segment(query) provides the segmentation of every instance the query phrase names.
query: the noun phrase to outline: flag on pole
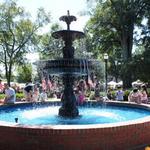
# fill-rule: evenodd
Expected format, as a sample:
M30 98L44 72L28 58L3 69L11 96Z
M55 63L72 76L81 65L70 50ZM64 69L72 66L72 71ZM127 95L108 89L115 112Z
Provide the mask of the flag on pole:
M45 90L47 89L46 80L44 79L42 79L42 89Z

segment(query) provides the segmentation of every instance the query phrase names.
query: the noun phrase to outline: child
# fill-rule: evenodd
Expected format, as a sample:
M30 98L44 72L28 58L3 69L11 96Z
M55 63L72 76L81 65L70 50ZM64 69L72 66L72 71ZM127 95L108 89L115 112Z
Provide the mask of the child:
M122 89L120 88L122 87L118 87L118 89L116 93L116 100L121 101L125 100L124 99L124 93Z
M46 101L48 99L47 96L46 90L43 90L41 94L40 95L39 101L40 100L42 102Z

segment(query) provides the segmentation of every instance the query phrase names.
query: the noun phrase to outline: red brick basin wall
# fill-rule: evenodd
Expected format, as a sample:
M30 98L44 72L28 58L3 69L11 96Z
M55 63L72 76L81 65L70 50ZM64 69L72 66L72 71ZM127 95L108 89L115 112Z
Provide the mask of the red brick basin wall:
M146 146L150 145L150 117L143 118L133 121L121 123L105 124L99 125L71 125L73 126L65 125L52 125L46 126L48 125L38 126L25 126L17 124L10 124L0 123L0 150L144 150ZM148 106L145 107L148 108ZM141 106L144 107L146 106Z

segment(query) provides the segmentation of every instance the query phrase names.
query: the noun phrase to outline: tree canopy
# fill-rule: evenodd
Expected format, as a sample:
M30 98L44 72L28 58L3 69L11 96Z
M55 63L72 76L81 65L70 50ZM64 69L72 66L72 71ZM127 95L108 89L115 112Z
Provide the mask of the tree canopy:
M10 0L0 4L0 63L4 65L7 82L10 83L12 71L13 66L16 64L21 64L23 63L25 54L30 51L34 50L34 47L37 43L36 34L39 28L42 27L50 22L50 14L45 13L44 9L42 8L39 9L37 14L37 18L35 22L34 22L29 18L29 14L25 12L24 8L17 6L16 2L12 0Z
M107 0L105 1L98 1L96 7L93 11L93 14L87 24L86 28L85 28L90 38L89 42L91 43L92 47L91 46L92 50L93 51L97 54L102 54L106 51L109 55L109 56L113 58L111 63L115 63L112 61L117 60L121 61L122 65L122 77L124 85L125 88L131 86L132 77L131 70L129 70L130 66L129 66L133 56L133 49L134 35L135 27L137 26L141 26L142 21L146 16L146 14L150 5L150 2L147 0L121 0L123 1L117 0Z

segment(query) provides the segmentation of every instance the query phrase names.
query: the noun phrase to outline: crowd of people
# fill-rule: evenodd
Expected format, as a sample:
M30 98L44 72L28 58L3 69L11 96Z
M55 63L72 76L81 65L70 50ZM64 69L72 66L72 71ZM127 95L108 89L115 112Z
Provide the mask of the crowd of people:
M128 96L128 101L130 102L134 102L138 104L144 103L148 103L148 98L149 96L146 85L144 84L140 85L142 86L133 87L133 88L130 92ZM111 90L112 89L108 89L108 91L107 95L108 99L113 100L122 101L126 100L123 98L125 97L125 93L120 85L118 88L117 86L117 89L115 93L115 96L112 95Z
M48 100L48 95L47 97L46 89L42 88L41 90L41 88L38 84L34 84L34 85L30 82L28 83L26 83L26 85L23 91L25 96L25 100L29 102L34 102L39 101L43 102L47 100Z
M52 82L48 81L49 85L43 84L41 86L38 84L32 84L31 82L27 83L23 90L24 96L24 100L28 102L35 102L39 101L43 102L48 100L48 92L53 91L51 96L57 98L61 99L62 94L63 92L63 88L61 84L56 84L53 80ZM94 92L94 96L93 99L97 101L103 101L104 99L102 95L101 96L102 87L100 82L98 81L97 81L91 85L83 79L82 79L76 82L75 81L74 90L77 102L77 104L83 104L87 99L87 93L88 89L90 92L91 90ZM145 84L142 85L138 87L133 87L133 90L129 93L128 97L128 101L130 102L134 102L138 104L144 103L148 103L148 92ZM6 83L2 84L2 80L0 80L0 92L2 89L5 94L4 104L5 103L6 104L15 103L16 99L16 93L15 89L11 87ZM115 91L115 95L112 96L112 92L111 89L108 89L107 92L107 99L109 100L124 101L125 92L124 91L121 86L118 86L116 90ZM48 86L48 90L47 88Z
M63 93L63 87L60 87L63 85L59 84L59 85L53 82L50 86L45 86L45 84L41 86L41 87L35 84L34 86L32 83L27 83L23 91L24 91L25 99L27 101L31 102L42 101L46 101L48 98L48 94L51 93L50 96L52 98L57 98L61 99L61 97ZM82 104L86 99L86 95L87 87L85 80L80 80L79 82L75 84L74 89L75 94L77 101L78 104ZM49 83L50 85L50 80Z
M146 86L147 85L143 85L138 89L137 87L133 88L133 89L130 93L128 97L129 102L136 102L138 104L144 103L148 103L148 92Z

